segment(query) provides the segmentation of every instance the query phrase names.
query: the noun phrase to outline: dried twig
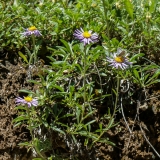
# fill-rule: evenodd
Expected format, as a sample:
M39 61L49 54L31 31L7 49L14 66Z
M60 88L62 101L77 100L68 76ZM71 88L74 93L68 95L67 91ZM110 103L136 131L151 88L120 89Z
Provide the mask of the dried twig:
M133 134L133 130L135 122L137 118L137 113L134 119L133 124L131 131L132 131ZM130 142L131 138L133 135L134 134L130 135L127 147L128 149Z
M126 125L130 133L131 135L132 133L132 132L126 120L123 109L122 100L122 96L120 99L120 105L123 118Z
M156 154L160 159L160 155L149 141L146 136L143 129L142 128L141 123L140 123L139 124L139 126L141 130L143 136L147 142ZM140 122L140 120L139 115L140 101L138 101L137 104L137 117L138 121ZM140 97L141 99L141 96Z

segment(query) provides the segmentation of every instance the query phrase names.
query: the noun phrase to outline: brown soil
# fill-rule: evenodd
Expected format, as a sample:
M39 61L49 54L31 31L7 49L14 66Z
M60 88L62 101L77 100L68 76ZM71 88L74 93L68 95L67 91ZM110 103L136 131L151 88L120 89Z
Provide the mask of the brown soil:
M117 115L117 120L120 120L120 123L106 134L106 137L109 137L111 141L117 145L115 147L105 144L98 143L95 145L93 153L90 154L91 156L84 155L81 159L86 160L90 159L103 160L144 160L159 159L150 146L144 138L139 126L140 123L143 127L144 133L150 142L154 147L160 154L160 114L159 110L160 106L160 97L158 97L160 92L159 88L153 86L148 92L148 97L150 98L147 103L142 104L139 117L140 117L140 122L134 120L136 113L136 105L132 106L124 105L124 112L128 123L131 129L134 123L133 131L131 135L126 127L123 119L120 112ZM21 142L30 141L30 136L29 132L24 125L17 127L13 127L12 121L17 115L14 109L15 105L15 98L20 95L19 90L23 88L32 89L32 86L28 85L26 81L26 69L22 65L18 63L18 59L13 54L13 57L1 57L0 74L0 85L1 89L0 98L0 107L1 111L0 116L0 160L29 160L30 154L25 147L22 147L18 145ZM59 146L59 150L66 152L63 147ZM58 147L53 148L58 150ZM147 107L147 109L144 108Z

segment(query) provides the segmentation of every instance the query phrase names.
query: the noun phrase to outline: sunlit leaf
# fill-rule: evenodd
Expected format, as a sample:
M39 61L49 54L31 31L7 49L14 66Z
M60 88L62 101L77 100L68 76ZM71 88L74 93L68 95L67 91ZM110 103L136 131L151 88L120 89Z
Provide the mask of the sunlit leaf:
M128 13L133 20L133 5L130 0L124 0L125 7Z
M19 51L18 53L21 58L28 64L29 63L26 56L21 52Z
M159 0L151 0L151 4L149 8L149 12L153 13L155 11L158 1Z

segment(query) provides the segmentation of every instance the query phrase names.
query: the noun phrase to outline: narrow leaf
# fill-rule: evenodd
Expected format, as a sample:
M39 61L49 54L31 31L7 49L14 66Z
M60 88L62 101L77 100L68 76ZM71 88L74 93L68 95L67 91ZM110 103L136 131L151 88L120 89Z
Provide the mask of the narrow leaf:
M28 64L29 63L26 57L23 53L19 51L18 53L21 58Z
M125 7L130 17L133 19L133 4L129 1L131 0L126 0L124 1Z
M153 13L155 10L157 4L157 0L152 0L151 3L149 10L149 12Z
M91 121L84 125L86 126L91 124L95 122L97 120L93 120Z

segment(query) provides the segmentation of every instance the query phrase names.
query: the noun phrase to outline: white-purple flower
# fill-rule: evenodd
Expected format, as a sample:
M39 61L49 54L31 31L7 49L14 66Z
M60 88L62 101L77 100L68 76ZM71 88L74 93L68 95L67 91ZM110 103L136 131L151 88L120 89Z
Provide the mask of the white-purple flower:
M38 29L34 26L32 26L30 27L24 30L26 31L22 33L22 35L27 36L33 35L39 37L37 36L42 36L42 35Z
M124 51L119 48L116 53L113 53L112 58L107 57L107 61L111 64L108 66L111 66L117 69L119 69L119 68L123 70L124 69L128 68L132 63L130 62L129 61L127 57L128 55L129 54L125 55L125 51Z
M74 35L76 39L81 40L79 41L84 43L84 45L96 42L98 41L98 34L94 33L92 35L92 31L91 30L87 31L84 31L81 27L79 31L79 29L76 29L73 35Z
M28 107L34 106L38 106L38 100L35 98L33 98L28 96L23 98L20 97L16 98L16 104L19 105L19 104L28 105Z

